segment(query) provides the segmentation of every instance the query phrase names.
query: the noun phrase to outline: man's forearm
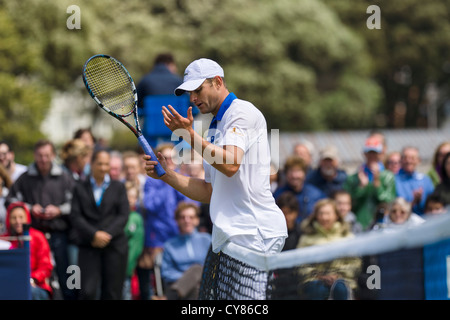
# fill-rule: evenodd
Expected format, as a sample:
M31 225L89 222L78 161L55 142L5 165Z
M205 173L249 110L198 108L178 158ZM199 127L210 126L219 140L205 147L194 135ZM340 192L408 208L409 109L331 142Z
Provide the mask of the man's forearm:
M239 168L242 157L243 152L239 148L232 146L219 147L207 141L196 132L192 128L189 133L190 141L187 141L195 151L201 155L204 160L210 164L216 169L222 173L229 177L233 176Z
M166 174L161 178L164 182L168 184L186 196L193 200L205 203L209 203L211 197L212 189L211 185L204 180L183 175L172 170L166 170Z

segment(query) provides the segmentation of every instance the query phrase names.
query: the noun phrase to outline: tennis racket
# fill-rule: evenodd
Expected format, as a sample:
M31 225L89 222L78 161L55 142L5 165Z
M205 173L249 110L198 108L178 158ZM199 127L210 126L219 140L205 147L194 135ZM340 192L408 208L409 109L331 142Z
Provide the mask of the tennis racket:
M158 161L157 158L149 144L143 135L139 123L137 109L137 93L134 81L122 63L110 56L102 54L98 54L89 58L84 65L82 75L84 83L89 93L100 108L123 123L133 132L144 150L145 154L150 155L153 160ZM155 168L159 178L166 173L159 162ZM134 126L128 122L125 118L131 115L134 115Z

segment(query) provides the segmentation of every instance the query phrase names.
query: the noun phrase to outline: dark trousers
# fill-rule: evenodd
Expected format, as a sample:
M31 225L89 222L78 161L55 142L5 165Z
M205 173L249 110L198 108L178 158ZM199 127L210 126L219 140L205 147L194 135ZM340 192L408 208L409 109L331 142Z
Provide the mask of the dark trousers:
M76 299L77 294L76 290L70 289L67 286L67 282L68 276L67 269L69 265L68 249L69 243L67 232L59 231L54 231L50 233L49 245L52 251L55 262L55 271L57 276L63 299L68 300L72 300Z
M123 286L126 274L128 249L126 245L116 246L109 245L103 249L88 247L80 247L79 250L78 262L81 270L81 277L80 282L81 286L80 299L89 300L94 300L98 299L105 300L122 300Z

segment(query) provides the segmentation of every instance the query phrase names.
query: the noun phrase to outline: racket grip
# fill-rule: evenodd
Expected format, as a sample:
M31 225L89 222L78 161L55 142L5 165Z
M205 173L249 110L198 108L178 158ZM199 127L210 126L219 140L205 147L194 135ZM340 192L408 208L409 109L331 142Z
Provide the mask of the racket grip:
M150 155L152 159L153 160L158 161L158 163L155 168L157 173L159 177L163 176L166 172L165 171L157 159L157 158L152 149L143 135L138 136L138 140L146 155Z

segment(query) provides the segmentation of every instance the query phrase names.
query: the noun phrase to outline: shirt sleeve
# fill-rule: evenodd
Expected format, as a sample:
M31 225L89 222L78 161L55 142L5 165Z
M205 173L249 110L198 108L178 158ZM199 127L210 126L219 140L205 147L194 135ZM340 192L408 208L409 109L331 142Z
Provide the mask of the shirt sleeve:
M251 126L252 120L247 113L243 112L238 112L240 113L233 114L224 126L223 129L223 137L220 144L223 146L228 145L236 146L240 148L245 152L249 147L249 136L250 132L249 127Z
M211 183L211 177L210 173L211 165L209 164L204 160L203 159L204 176L204 178L205 182L210 183Z

